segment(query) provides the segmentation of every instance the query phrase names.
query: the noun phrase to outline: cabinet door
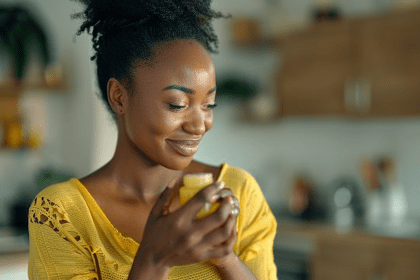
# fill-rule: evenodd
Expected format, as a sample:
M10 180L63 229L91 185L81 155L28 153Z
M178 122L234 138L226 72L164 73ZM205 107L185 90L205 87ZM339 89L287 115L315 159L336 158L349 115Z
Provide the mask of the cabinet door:
M292 35L284 39L283 52L283 64L281 70L278 74L278 88L281 102L283 115L340 115L345 112L344 91L345 84L347 80L354 72L355 67L354 58L355 53L352 41L351 30L351 26L346 21L341 23L329 24L322 26L317 26L312 30L303 34Z
M370 107L366 111L366 115L373 116L399 116L420 115L420 15L419 11L389 16L382 18L367 20L360 32L360 40L358 44L360 53L360 77L366 80L370 85Z
M376 250L375 241L370 239L348 239L350 238L336 236L336 237L327 238L317 241L317 249L312 262L313 266L311 272L314 280L370 280L374 276L377 263Z
M415 280L420 279L420 244L417 242L406 241L400 240L395 240L391 242L384 243L380 250L381 264L381 269L384 279L391 280Z

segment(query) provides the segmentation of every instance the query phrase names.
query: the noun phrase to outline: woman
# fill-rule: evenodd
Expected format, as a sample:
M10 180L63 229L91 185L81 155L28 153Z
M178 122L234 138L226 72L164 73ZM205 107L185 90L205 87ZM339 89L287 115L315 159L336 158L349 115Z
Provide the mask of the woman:
M114 118L118 128L118 140L113 158L103 167L86 177L51 186L40 192L34 200L29 212L30 250L29 275L32 279L277 279L272 251L276 222L256 181L244 170L227 165L211 166L192 160L201 139L212 126L216 92L215 69L209 54L218 45L210 21L223 16L210 10L210 1L117 0L111 1L82 1L87 7L82 15L85 20L78 33L87 31L93 35L98 81L102 97ZM179 190L184 175L191 173L211 173L217 182L205 188L181 208L179 200ZM205 203L221 203L216 212L202 219L197 219L196 214Z

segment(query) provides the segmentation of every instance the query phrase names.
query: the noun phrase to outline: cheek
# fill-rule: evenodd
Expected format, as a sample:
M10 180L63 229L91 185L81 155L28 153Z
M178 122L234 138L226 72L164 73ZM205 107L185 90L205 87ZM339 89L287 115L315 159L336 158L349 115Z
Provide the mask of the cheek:
M178 114L168 113L164 112L159 118L160 119L156 118L157 124L156 122L156 127L158 127L161 134L167 134L174 131L178 129L182 126L183 120L182 122L182 117L177 115Z
M206 117L205 122L206 131L208 131L213 127L214 121L213 112L210 112L208 116Z
M143 141L147 139L151 139L155 136L161 134L161 131L164 126L164 119L158 112L154 106L151 106L154 104L149 104L149 106L145 106L142 104L134 104L130 108L128 114L124 118L126 129L128 134L132 141Z

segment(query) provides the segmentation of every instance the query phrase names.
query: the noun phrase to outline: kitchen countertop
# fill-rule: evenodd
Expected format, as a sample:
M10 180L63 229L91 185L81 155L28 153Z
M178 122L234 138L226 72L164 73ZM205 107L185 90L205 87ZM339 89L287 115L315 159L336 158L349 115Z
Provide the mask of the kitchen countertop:
M390 239L406 241L420 242L420 222L413 220L407 221L399 226L385 226L373 228L362 224L356 225L351 228L341 228L337 227L332 223L328 221L305 221L294 219L287 219L277 218L278 223L276 241L278 242L280 238L284 238L284 236L292 236L294 239L309 242L315 242L318 237L334 236L349 237L371 237L383 239Z
M0 269L9 268L7 267L16 266L27 266L29 256L29 252L28 251L24 251L22 252L8 253L4 253L0 254Z
M378 221L376 226L365 224L362 218L357 219L355 224L353 226L346 228L336 226L330 218L326 210L318 210L319 214L312 219L308 220L301 219L292 215L285 207L278 207L276 208L272 208L273 213L278 223L278 227L277 234L288 234L292 233L304 237L313 238L320 234L359 235L387 238L393 238L420 241L420 216L407 215L405 218L393 224L384 220L379 222Z
M10 227L2 226L4 227L0 227L0 256L6 254L10 253L29 252L29 242L28 233L20 231Z
M10 253L4 253L0 254L0 280L28 280L28 268L29 252L20 252Z
M343 239L352 240L377 240L374 242L392 242L393 244L418 245L420 242L420 220L415 217L408 218L399 225L389 226L385 223L380 227L369 227L361 223L357 224L350 228L340 228L336 226L330 221L326 219L321 219L309 221L301 220L294 217L277 212L275 214L277 221L277 233L274 242L274 250L294 253L309 258L314 254L317 249L317 242L321 240L337 240L342 243Z

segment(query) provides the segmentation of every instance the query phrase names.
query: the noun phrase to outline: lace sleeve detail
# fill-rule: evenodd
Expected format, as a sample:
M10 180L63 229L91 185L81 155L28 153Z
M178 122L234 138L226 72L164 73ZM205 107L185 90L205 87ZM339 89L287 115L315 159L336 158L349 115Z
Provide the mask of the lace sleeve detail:
M98 279L97 269L95 261L93 257L95 253L92 247L88 245L76 230L72 224L65 210L58 204L43 196L37 196L34 200L29 210L28 216L30 240L30 247L28 271L29 279Z
M43 225L43 224L49 227L67 241L71 241L80 242L81 239L78 233L74 230L72 230L69 220L65 212L55 203L44 197L36 197L33 202L29 211L29 222ZM85 243L80 245L86 245Z

